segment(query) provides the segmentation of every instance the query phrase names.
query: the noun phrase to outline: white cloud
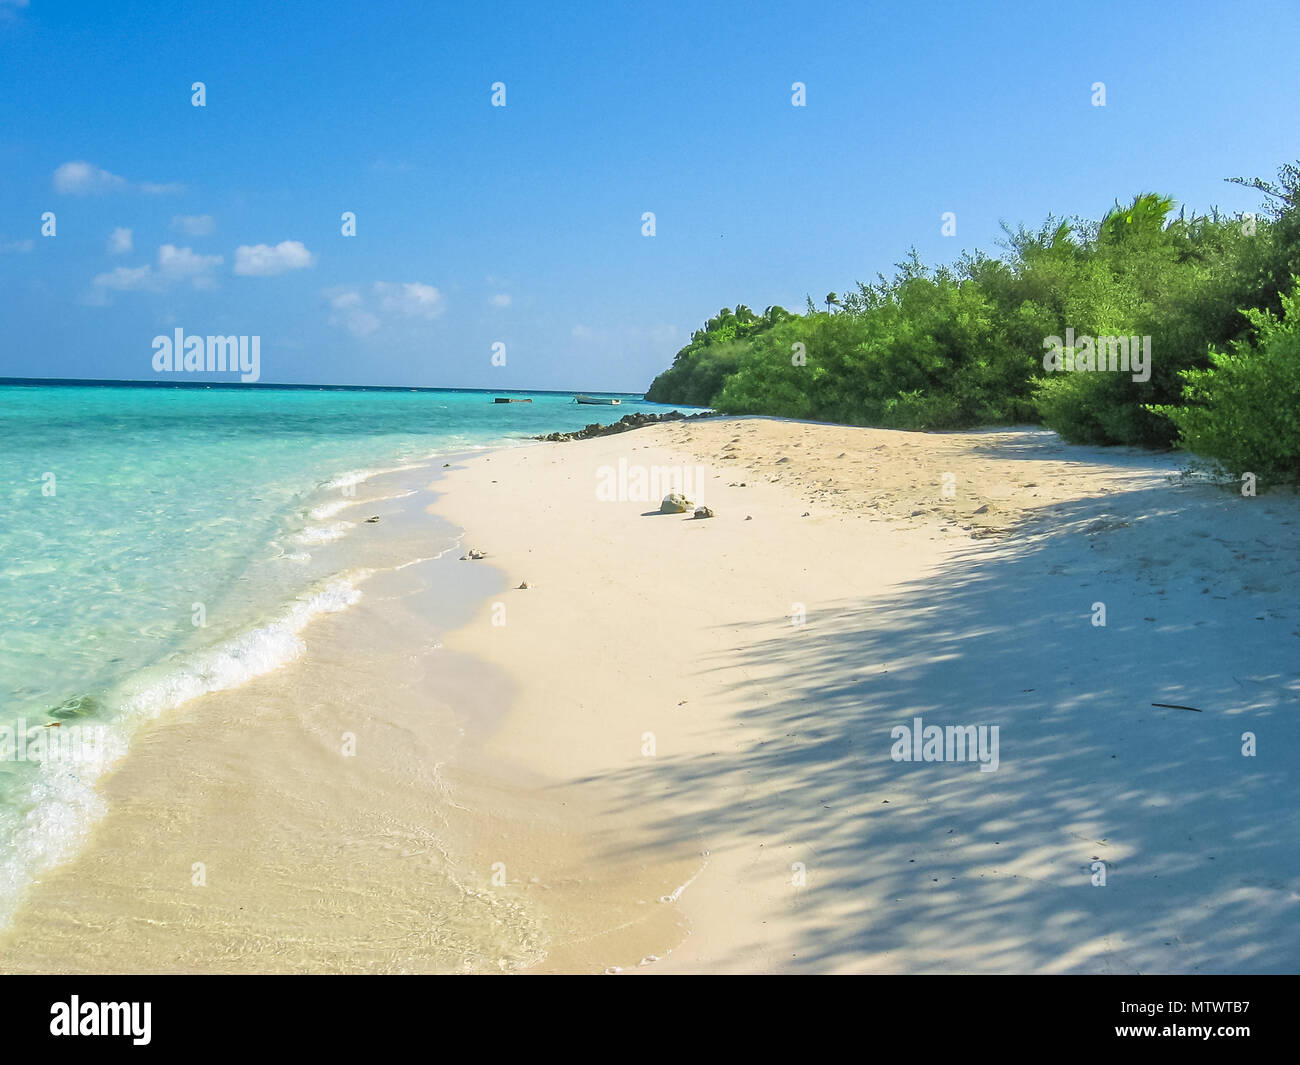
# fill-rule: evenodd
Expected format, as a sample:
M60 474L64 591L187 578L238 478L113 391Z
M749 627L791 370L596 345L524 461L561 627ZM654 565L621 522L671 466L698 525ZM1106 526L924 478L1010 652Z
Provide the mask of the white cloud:
M91 303L101 305L107 302L107 291L142 291L161 292L173 286L188 282L194 289L210 289L216 286L212 271L223 262L222 256L199 255L187 247L181 248L169 244L159 247L156 268L148 263L137 267L117 267L112 271L96 275L92 282Z
M326 293L331 309L329 324L345 328L355 336L364 337L376 332L384 323L399 319L414 319L433 320L443 312L445 303L443 295L436 287L416 282L406 283L374 282L368 292L355 288L330 289Z
M160 276L169 282L178 282L188 280L197 288L209 288L215 285L211 272L224 261L221 255L201 255L194 253L189 247L181 248L168 244L160 247L158 258L158 271Z
M493 294L490 301L494 306L503 308L511 305L512 299L510 295L506 293Z
M117 227L111 233L109 239L109 253L114 254L123 254L131 251L133 247L133 237L131 228Z
M358 310L349 313L347 323L349 330L358 336L366 336L379 329L380 321L376 316L363 310Z
M111 272L99 274L93 279L93 285L98 289L107 289L122 291L153 289L157 287L156 279L151 266L146 264L137 268L117 267Z
M34 240L30 238L4 243L0 243L0 253L28 253L32 251L34 247Z
M264 244L252 246L243 245L237 248L235 254L234 273L243 276L269 276L313 266L317 258L299 241L284 241L274 247Z
M418 283L402 283L374 282L374 293L379 297L381 309L408 317L420 317L432 319L438 316L443 311L443 296L436 287Z
M70 195L87 195L119 191L135 188L147 194L168 194L184 191L184 185L177 183L162 184L152 183L143 183L134 186L126 179L83 160L62 163L54 172L53 183L57 192Z
M56 191L77 196L123 189L127 187L127 180L84 161L73 161L61 165L54 171L53 180Z
M171 224L172 229L190 236L204 236L209 235L215 230L215 223L212 215L178 215L173 217Z
M330 319L331 324L344 326L355 336L364 337L378 329L380 322L378 317L364 308L362 295L354 290L345 290L337 293L330 298L330 304L333 309Z

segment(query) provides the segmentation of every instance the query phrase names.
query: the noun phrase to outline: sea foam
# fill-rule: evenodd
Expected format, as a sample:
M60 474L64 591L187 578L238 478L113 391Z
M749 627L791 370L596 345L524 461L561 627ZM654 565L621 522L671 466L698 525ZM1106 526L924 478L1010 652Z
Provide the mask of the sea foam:
M34 772L22 801L0 810L0 839L7 841L0 853L0 926L8 923L25 886L36 876L74 855L84 843L93 825L104 815L107 805L95 786L100 777L127 752L130 737L140 723L199 696L236 687L252 679L271 672L298 657L305 649L301 634L315 617L347 609L362 597L358 587L372 572L360 569L293 603L279 618L238 635L217 646L192 655L166 674L140 683L122 693L115 716L101 731L99 742L84 748L84 756L74 760L48 760L31 764Z

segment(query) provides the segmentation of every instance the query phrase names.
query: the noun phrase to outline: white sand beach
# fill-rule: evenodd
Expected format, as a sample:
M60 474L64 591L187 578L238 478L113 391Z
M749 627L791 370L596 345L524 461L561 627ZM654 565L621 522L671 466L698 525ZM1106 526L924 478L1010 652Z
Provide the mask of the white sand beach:
M1300 827L1295 824L1300 718L1300 502L1290 491L1250 497L1179 475L1177 456L1068 446L1044 430L917 434L751 418L668 423L604 438L491 451L447 469L414 511L386 510L373 535L417 538L424 508L466 530L461 543L486 557L380 574L354 609L312 623L303 660L235 691L207 696L151 723L104 786L110 808L84 852L35 885L0 946L4 971L1013 972L1276 972L1300 967ZM998 763L893 760L891 729L924 725L998 727ZM705 481L691 492L715 517L658 513L658 498L637 498L638 473L700 467ZM465 617L449 631L434 631L416 583L465 581ZM340 770L333 737L355 731L365 753ZM203 860L215 887L196 892L188 870ZM604 497L621 462L624 499ZM452 932L492 927L497 940Z
M1251 499L1206 484L1178 484L1176 458L1065 446L1046 431L919 434L747 419L659 426L621 436L496 454L453 473L439 507L507 574L507 625L492 630L487 612L448 641L517 677L520 693L492 746L563 780L596 780L618 789L628 806L653 810L663 839L698 841L700 870L677 901L693 934L652 971L1059 972L1203 972L1293 970L1300 961L1300 840L1290 814L1298 797L1293 755L1300 740L1300 509L1291 493ZM713 519L642 514L654 506L593 502L599 471L623 459L648 466L706 465ZM919 716L929 724L1000 725L1000 767L893 762L889 730ZM1257 734L1258 754L1242 757L1244 732ZM1094 861L1106 863L1106 887L1092 886ZM1106 604L1106 627L1093 626L1094 602ZM1197 706L1201 712L1154 708L1152 702ZM655 756L641 753L644 733L655 735ZM949 471L955 497L941 495Z

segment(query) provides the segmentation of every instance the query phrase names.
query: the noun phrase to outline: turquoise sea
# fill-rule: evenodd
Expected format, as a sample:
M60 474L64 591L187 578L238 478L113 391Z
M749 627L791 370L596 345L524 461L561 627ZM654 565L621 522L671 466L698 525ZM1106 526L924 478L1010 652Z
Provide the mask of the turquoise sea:
M231 687L293 659L301 647L298 634L313 615L349 606L357 592L321 545L345 538L351 525L338 517L372 473L431 462L435 457L524 441L531 435L613 421L627 413L670 409L625 395L619 408L576 405L572 393L509 393L534 399L529 404L494 404L491 391L108 387L0 384L0 694L0 922L4 921L30 878L73 853L103 808L94 782L126 749L136 724L204 692Z

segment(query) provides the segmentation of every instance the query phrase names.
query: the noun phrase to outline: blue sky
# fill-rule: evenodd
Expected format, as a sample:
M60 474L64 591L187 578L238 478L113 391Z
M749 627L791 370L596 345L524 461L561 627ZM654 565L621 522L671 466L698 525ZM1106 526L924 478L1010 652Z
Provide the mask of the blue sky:
M724 305L801 305L892 269L912 245L931 263L976 247L995 250L1001 222L1039 224L1049 212L1097 217L1116 199L1154 189L1198 209L1255 210L1257 194L1222 183L1227 175L1267 176L1300 154L1300 4L819 3L495 4L388 3L120 3L0 0L0 375L150 379L153 336L170 333L260 335L262 381L642 391L700 323ZM340 234L342 212L356 212L357 236ZM945 211L957 214L956 238L940 234ZM793 82L806 83L806 107L791 106ZM1093 82L1106 83L1106 107L1091 106ZM191 106L193 82L206 84L206 107ZM42 213L55 212L56 236L41 236ZM506 107L490 104L496 81L506 84ZM655 212L656 235L642 236L645 211ZM506 366L490 363L496 342L506 344Z

